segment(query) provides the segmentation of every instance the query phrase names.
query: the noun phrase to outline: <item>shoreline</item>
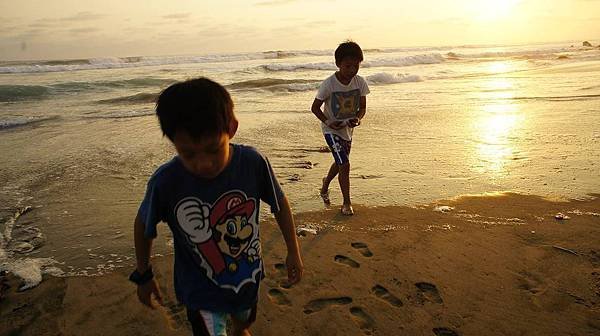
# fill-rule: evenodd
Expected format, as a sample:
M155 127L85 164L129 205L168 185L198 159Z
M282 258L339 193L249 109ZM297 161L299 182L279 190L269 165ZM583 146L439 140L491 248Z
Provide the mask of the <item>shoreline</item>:
M356 205L357 214L352 217L340 216L337 208L295 214L296 225L318 230L316 235L308 233L300 238L306 270L302 282L290 288L284 285L285 245L273 220L263 221L261 231L267 277L261 285L257 320L251 330L255 335L315 335L319 334L360 335L515 335L596 335L600 330L600 193L583 200L557 201L537 196L505 193L495 195L465 196L415 207L399 206L367 207ZM184 308L176 304L172 287L172 256L165 256L152 259L165 299L165 306L153 311L138 304L134 286L127 281L128 269L121 269L104 276L59 278L46 276L38 287L22 292L17 291L19 280L11 275L0 276L0 334L39 335L72 334L159 335L189 335Z

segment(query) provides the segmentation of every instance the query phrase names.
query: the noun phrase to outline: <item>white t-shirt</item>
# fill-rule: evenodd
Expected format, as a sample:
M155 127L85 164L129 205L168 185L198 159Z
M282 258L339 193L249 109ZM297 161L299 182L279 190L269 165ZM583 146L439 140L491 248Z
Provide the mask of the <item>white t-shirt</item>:
M356 117L360 107L360 98L367 95L370 91L366 82L363 78L358 75L354 76L348 85L342 84L334 74L322 82L315 98L324 101L324 107L323 112L328 120L347 120ZM321 123L323 134L335 134L349 141L352 139L353 128L347 126L339 130L335 130L329 127L325 123Z

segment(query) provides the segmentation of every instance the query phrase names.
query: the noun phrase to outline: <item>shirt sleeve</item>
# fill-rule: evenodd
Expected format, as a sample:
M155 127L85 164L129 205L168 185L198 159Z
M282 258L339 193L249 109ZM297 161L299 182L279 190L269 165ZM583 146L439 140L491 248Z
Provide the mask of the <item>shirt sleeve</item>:
M370 90L366 81L364 78L360 77L360 92L361 96L365 96L369 94L370 92Z
M156 228L157 224L165 218L158 185L156 175L155 175L148 182L146 193L138 211L138 218L144 223L145 227L144 234L146 238L155 238L157 235L157 230Z
M329 84L329 80L324 80L321 84L318 90L317 94L315 98L320 100L323 101L327 100L329 98L331 94L331 88Z
M261 155L262 161L262 170L261 168L262 175L261 179L262 181L260 189L260 198L265 202L270 205L272 214L280 211L280 200L283 198L284 194L279 184L271 166L267 158Z

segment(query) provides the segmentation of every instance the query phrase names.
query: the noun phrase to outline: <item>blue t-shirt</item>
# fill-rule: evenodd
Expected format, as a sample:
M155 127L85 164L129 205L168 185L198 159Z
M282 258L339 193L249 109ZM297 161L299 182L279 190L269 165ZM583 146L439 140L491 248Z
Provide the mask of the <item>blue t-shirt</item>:
M223 312L235 312L252 307L257 301L259 281L264 277L259 235L259 208L261 199L270 205L272 212L278 212L283 194L268 160L252 147L232 143L233 156L230 163L216 178L210 179L199 178L186 170L177 156L157 169L149 181L144 199L137 214L145 224L145 236L150 239L157 236L156 225L162 221L168 224L173 234L174 244L174 285L178 300L189 308Z

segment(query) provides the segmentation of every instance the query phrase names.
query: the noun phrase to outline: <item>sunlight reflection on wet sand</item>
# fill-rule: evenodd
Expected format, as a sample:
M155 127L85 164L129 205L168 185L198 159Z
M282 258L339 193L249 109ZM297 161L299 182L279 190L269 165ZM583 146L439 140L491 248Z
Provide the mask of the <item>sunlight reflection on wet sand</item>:
M500 77L493 77L483 85L485 89L478 96L483 100L483 104L476 112L478 116L474 121L473 128L473 138L478 141L477 152L474 157L476 161L474 166L478 172L487 172L493 177L504 173L506 164L511 158L514 151L514 145L511 139L517 136L515 127L517 123L523 120L523 115L520 110L520 106L511 100L516 94L514 84L510 78ZM500 76L511 69L510 63L504 62L495 62L489 65L488 70Z

